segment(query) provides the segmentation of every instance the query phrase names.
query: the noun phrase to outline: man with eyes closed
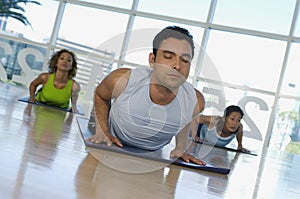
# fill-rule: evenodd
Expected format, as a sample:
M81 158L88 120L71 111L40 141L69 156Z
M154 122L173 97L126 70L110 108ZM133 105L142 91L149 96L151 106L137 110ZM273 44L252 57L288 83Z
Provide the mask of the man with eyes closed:
M159 32L155 37L153 41L153 52L149 54L149 62L150 68L140 68L132 69L120 68L110 73L95 89L94 102L94 110L96 126L96 133L87 139L91 142L96 143L104 142L108 145L114 144L120 147L124 144L135 147L147 150L157 150L170 143L171 139L175 136L176 145L174 150L172 150L170 156L180 158L187 162L192 162L202 165L207 164L188 153L187 147L188 142L187 140L192 118L203 111L205 102L203 95L185 80L188 78L191 65L191 61L194 55L194 44L192 35L186 29L176 26L168 26Z

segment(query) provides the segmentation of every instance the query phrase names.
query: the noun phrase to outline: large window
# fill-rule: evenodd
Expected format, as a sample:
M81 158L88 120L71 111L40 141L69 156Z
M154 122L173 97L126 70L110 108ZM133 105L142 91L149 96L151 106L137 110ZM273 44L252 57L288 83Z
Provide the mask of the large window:
M188 0L183 1L181 0L166 1L154 0L142 0L139 2L138 9L139 11L148 12L160 15L164 15L174 17L193 20L200 21L206 21L210 4L210 0L200 0L202 1Z
M47 68L47 61L53 51L63 48L68 48L74 51L78 56L79 69L77 79L83 86L82 100L91 100L94 86L113 69L119 67L136 67L148 65L148 56L152 49L152 41L155 34L167 25L178 25L186 28L193 34L196 47L191 72L188 80L204 94L207 103L204 112L214 114L222 114L224 108L232 103L241 106L246 113L243 123L245 127L245 146L251 149L252 141L259 142L254 146L269 146L278 150L285 150L296 153L294 149L299 143L299 119L300 83L298 75L300 46L300 18L294 13L300 13L298 0L203 0L199 1L189 0L182 1L178 0L124 0L120 1L116 0L45 0L40 1L42 5L29 4L24 6L25 14L32 26L27 26L10 17L0 19L0 80L5 81L12 81L26 85L36 75Z
M114 6L124 8L129 8L127 9L131 8L132 4L132 1L134 0L120 0L122 1L118 0L83 0L81 1L90 2L96 4L101 4L110 6Z
M296 0L291 0L287 1L281 0L243 0L242 2L238 0L219 0L217 4L216 12L214 18L214 23L219 24L260 31L269 32L288 35L292 21L293 14L295 6Z
M300 120L299 116L300 110L300 101L291 99L280 99L278 105L276 113L275 123L272 130L272 135L270 141L270 148L300 154L299 148L300 138Z
M28 20L31 24L31 26L26 26L17 20L13 18L8 18L5 33L12 33L12 35L17 35L22 38L37 42L46 43L48 42L53 30L54 23L58 9L59 2L50 0L42 0L41 5L31 4L27 4L27 6L23 6L26 11L26 16Z
M282 87L281 93L287 95L291 95L295 96L300 97L300 85L299 70L300 62L299 58L300 50L300 44L298 43L293 43L291 47L287 66Z
M207 53L214 63L223 81L229 83L272 91L276 90L279 78L285 52L286 44L285 42L241 34L236 34L220 31L211 31L210 37L208 42Z
M118 34L126 31L126 26L128 19L128 15L113 12L105 11L93 8L85 7L71 4L67 4L64 13L61 25L59 32L59 38L74 42L79 44L89 46L95 48L101 45L105 42L110 39L114 36ZM122 44L121 40L117 48L121 48Z
M192 26L186 24L176 23L172 22L141 17L136 17L134 23L128 49L128 52L126 56L126 61L130 62L134 62L143 65L148 65L148 56L151 51L152 53L152 42L155 35L164 27L168 26L177 25L185 28L189 30L193 36L197 47L200 45L203 34L203 29L198 27ZM199 48L195 48L195 52L199 51ZM147 24L147 26L144 25Z

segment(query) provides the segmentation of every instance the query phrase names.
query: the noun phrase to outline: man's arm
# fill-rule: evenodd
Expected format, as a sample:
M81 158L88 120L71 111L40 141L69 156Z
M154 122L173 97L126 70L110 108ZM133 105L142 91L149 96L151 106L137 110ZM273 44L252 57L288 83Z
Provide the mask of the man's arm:
M181 130L181 131L176 137L176 148L171 153L171 157L179 157L185 161L188 162L193 162L197 164L203 165L207 164L206 163L189 154L188 144L188 140L187 139L189 130L195 121L195 117L199 117L197 116L203 111L205 102L203 95L197 90L195 89L196 90L197 102L193 114L193 120Z
M213 119L214 117L212 116L202 115L198 115L194 117L191 124L191 128L192 138L195 139L195 138L197 139L199 138L196 138L197 134L198 127L199 123L204 124L205 124L209 127L207 128L212 128L214 125Z
M179 157L185 161L186 162L192 162L201 165L205 165L207 164L203 161L202 161L191 155L189 151L190 151L189 147L194 145L192 145L188 146L188 142L187 138L188 136L188 132L190 128L190 124L189 124L185 126L177 136L176 134L176 146L174 150L172 151L171 152L170 157Z
M109 74L100 84L96 87L94 95L94 108L96 127L96 134L91 137L87 139L91 142L96 143L106 142L109 146L113 143L118 146L122 147L121 143L118 139L111 135L108 124L108 120L111 100L118 97L122 92L125 88L129 79L130 75L130 69L121 68L123 69L118 69Z
M195 89L197 98L197 104L194 110L193 117L193 119L191 123L191 133L192 139L195 139L197 135L198 124L201 123L206 123L206 120L208 120L208 117L207 119L204 117L200 116L200 114L203 110L205 105L205 100L203 95L199 91ZM205 122L204 120L205 118Z

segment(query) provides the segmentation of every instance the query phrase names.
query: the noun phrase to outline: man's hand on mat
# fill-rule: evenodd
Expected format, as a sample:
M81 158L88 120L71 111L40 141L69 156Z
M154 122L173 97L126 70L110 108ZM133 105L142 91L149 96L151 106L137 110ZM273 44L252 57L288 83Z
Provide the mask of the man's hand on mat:
M192 162L196 164L202 165L206 165L206 162L202 161L199 159L198 159L192 155L188 154L189 153L184 153L180 150L175 149L171 151L170 156L172 158L180 158L184 160L186 162Z
M110 134L111 135L107 135L102 132L97 132L96 134L88 138L87 140L93 143L94 143L98 144L103 142L107 144L108 146L112 145L112 143L120 147L122 147L123 146L121 142L115 137Z
M194 136L196 137L192 140L197 143L202 143L203 141L200 137L196 136Z

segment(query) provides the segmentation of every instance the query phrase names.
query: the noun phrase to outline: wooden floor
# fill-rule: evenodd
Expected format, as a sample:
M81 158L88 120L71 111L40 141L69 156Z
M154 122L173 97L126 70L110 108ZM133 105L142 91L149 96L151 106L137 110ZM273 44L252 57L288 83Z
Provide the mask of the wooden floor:
M232 170L228 175L224 175L190 169L173 165L166 165L152 161L146 161L98 150L91 150L88 154L79 135L79 131L76 121L77 116L54 109L18 102L17 98L28 95L27 89L9 84L0 83L0 157L1 161L0 168L0 199L7 199L91 199L96 198L107 199L124 198L133 199L182 198L186 199L199 198L227 198L231 199L244 198L300 198L300 156L270 151L259 152L258 156L236 153L218 149L219 156L212 154L210 158L216 165L225 165Z

